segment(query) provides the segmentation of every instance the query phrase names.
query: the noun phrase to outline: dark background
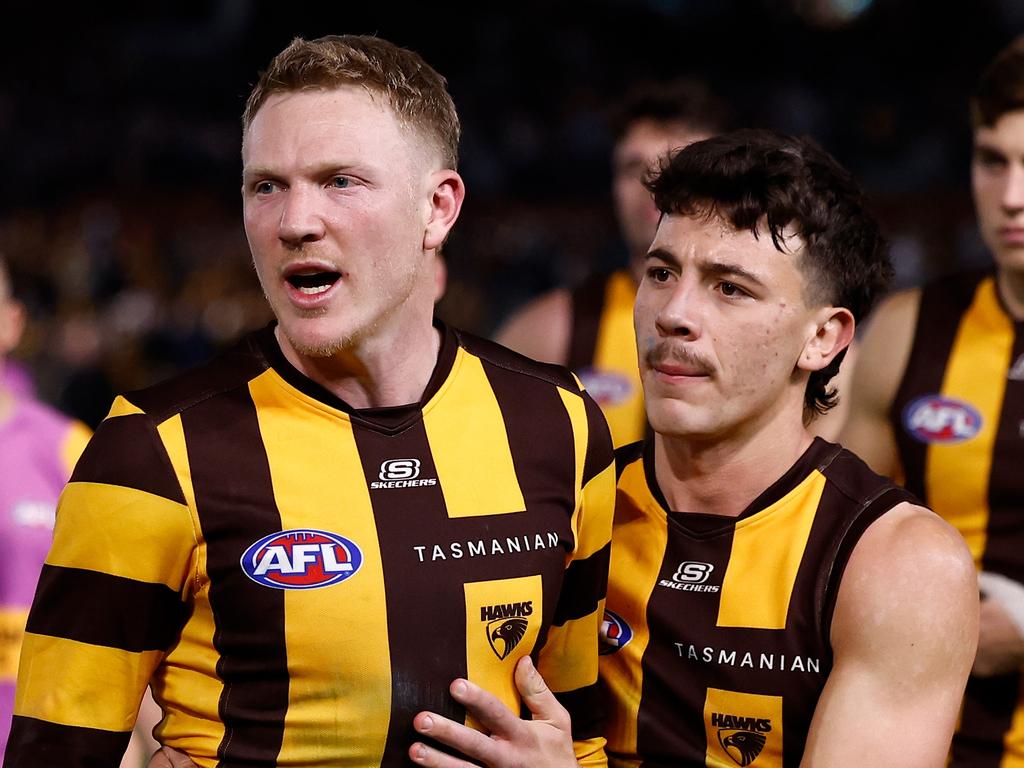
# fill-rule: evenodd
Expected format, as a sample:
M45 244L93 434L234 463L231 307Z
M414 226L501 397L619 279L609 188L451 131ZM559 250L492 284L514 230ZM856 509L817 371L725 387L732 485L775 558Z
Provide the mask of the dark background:
M451 280L441 314L467 329L489 334L509 311L548 287L578 280L592 265L611 266L623 259L607 194L610 183L607 113L632 82L688 75L704 78L734 107L738 124L767 126L814 137L864 181L887 228L902 285L986 261L974 227L968 188L970 145L966 97L986 62L1024 28L1024 2L1001 0L947 3L906 0L672 0L486 4L319 3L308 7L247 0L54 8L50 3L4 15L0 42L0 250L9 260L34 322L18 355L42 396L95 425L115 391L141 386L195 363L269 317L251 269L240 216L240 111L259 70L294 36L372 32L416 50L447 78L463 123L462 170L469 196L447 251Z

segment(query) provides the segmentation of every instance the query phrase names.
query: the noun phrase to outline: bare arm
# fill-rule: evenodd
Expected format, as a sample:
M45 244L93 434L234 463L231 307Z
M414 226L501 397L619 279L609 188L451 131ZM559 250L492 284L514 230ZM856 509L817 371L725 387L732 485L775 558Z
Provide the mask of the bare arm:
M540 361L565 365L568 360L572 318L572 299L569 290L559 289L550 292L532 301L512 315L496 333L496 341L522 354Z
M852 372L852 384L848 389L849 411L838 441L866 461L877 472L892 477L900 476L901 471L897 448L889 414L910 355L920 300L920 292L915 290L896 294L889 298L878 308L865 335L858 345L857 356Z
M858 542L842 579L831 628L835 663L813 717L802 765L806 767L852 768L868 765L878 768L938 768L944 764L977 641L978 613L977 581L971 557L960 536L939 518L923 508L902 504L875 522Z

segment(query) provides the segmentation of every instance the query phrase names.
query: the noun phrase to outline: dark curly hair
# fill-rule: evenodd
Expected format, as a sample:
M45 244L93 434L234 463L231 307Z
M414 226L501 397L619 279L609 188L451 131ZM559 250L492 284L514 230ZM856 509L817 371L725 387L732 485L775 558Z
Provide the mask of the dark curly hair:
M813 141L762 129L743 129L697 142L669 156L646 182L662 214L719 216L737 229L747 229L758 237L760 222L765 221L775 247L783 253L784 230L792 224L806 245L798 263L804 276L804 297L809 305L820 304L846 307L860 322L886 288L893 269L878 221L868 209L864 193L849 173ZM826 386L839 370L845 349L826 368L811 373L805 394L805 412L809 418L833 408L839 398L834 388Z

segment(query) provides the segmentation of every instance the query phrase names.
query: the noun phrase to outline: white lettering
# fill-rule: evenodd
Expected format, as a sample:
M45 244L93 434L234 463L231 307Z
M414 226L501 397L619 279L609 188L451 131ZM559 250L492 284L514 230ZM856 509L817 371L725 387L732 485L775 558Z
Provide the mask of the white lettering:
M805 671L803 663L800 657L798 656L794 658L793 665L791 668L791 671Z
M455 559L461 559L463 556L462 544L455 542L457 543L452 543L451 547L452 557Z
M492 539L492 543L491 550L490 554L505 554L500 545L497 539Z
M352 566L350 562L339 563L336 558L335 544L331 543L329 544L325 543L320 545L323 559L324 571L329 573L352 572Z
M521 545L518 539L510 538L506 538L506 546L509 553L513 552L521 552Z
M808 672L820 673L819 660L817 659L808 658L807 661L808 668L807 669Z
M273 545L268 547L261 558L255 571L255 575L263 575L272 570L282 573L293 573L295 572L289 559L288 554L284 547L280 545Z
M770 670L774 669L774 657L772 654L768 654L762 653L760 656L760 668Z
M548 546L552 548L558 546L558 535L554 532L548 532L547 536L548 538Z
M478 555L486 555L486 549L483 540L479 540L476 542L468 542L469 549L469 553L471 557Z
M718 663L723 664L735 665L736 654L735 650L728 652L720 649Z
M420 562L424 562L424 554L425 546L415 546L413 547L417 554Z
M434 545L432 557L432 561L443 560L447 560L442 549L439 545Z
M744 655L740 663L741 668L744 666L752 668L754 667L752 656L748 651Z

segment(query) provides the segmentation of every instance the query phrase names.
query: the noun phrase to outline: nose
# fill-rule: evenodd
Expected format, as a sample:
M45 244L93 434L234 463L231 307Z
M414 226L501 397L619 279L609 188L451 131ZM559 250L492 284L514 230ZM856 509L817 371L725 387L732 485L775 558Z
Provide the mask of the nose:
M279 223L279 239L290 247L301 247L302 243L315 242L325 236L325 226L316 191L298 185L294 185L286 191Z
M1006 184L1004 188L1001 203L1006 212L1016 212L1024 209L1024 163L1015 162L1010 164L1006 179Z
M675 337L692 340L700 336L702 328L702 313L700 309L699 285L693 284L685 280L680 280L655 316L655 321L660 337Z

